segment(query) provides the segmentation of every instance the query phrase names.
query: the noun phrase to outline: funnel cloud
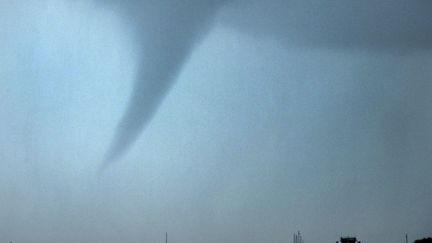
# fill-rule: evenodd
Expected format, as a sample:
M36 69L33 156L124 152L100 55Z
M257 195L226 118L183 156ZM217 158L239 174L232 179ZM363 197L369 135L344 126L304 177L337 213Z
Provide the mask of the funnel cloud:
M135 22L136 37L141 49L140 66L128 106L118 126L114 139L105 159L105 165L118 159L137 138L143 129L152 117L163 98L169 90L176 78L183 64L187 59L194 46L211 25L212 18L218 8L226 1L220 0L203 1L199 0L189 0L185 1L161 1L145 4L139 1L133 2L133 4L139 5L138 10L145 9L145 17L141 17L141 11L128 17L130 21ZM136 6L126 6L131 13L138 11Z

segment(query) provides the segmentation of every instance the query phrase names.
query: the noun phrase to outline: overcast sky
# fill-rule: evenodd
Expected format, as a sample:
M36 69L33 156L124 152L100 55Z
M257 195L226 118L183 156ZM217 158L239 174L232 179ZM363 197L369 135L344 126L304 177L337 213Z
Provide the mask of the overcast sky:
M300 229L306 242L334 242L342 235L355 235L363 242L389 243L404 242L405 232L411 240L432 235L432 162L432 16L432 4L427 1L261 1L184 0L178 1L2 0L0 6L0 242L163 242L165 232L169 233L169 242L180 243L291 242L293 233Z

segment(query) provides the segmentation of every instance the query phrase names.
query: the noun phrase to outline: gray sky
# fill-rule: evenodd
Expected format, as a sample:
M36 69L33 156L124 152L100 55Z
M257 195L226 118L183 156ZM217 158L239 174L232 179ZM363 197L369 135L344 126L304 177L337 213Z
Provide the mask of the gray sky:
M203 3L195 0L178 2L175 12L170 1L146 2L132 1L106 3L89 1L43 0L14 1L7 0L0 3L0 242L163 242L165 231L169 232L170 242L291 242L293 233L300 229L306 242L333 242L342 235L356 235L364 242L403 242L405 232L413 239L432 235L432 184L430 180L432 149L431 19L428 15L432 7L428 1L383 1L371 8L371 2L338 1L326 3L310 1L211 1ZM115 161L98 174L98 170L108 149L115 150L117 140L124 140ZM155 91L142 98L132 98L142 85ZM148 72L162 81L148 81ZM131 133L122 138L124 131Z

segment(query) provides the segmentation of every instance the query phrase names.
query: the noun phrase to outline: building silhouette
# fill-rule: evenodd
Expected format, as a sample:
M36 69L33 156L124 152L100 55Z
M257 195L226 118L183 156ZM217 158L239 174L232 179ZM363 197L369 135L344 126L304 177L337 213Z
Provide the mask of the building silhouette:
M413 242L415 243L432 243L432 238L431 237L427 237L429 238L418 239Z
M300 231L299 231L293 235L293 243L304 243L304 242L301 235Z
M336 243L362 243L355 238L357 237L341 237L339 241L336 241Z

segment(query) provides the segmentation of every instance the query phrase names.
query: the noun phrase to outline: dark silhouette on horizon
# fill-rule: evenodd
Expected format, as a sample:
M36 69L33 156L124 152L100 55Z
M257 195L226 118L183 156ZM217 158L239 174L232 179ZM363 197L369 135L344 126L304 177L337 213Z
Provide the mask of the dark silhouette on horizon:
M418 239L413 242L415 243L432 243L432 238L431 237L427 237L429 238Z

